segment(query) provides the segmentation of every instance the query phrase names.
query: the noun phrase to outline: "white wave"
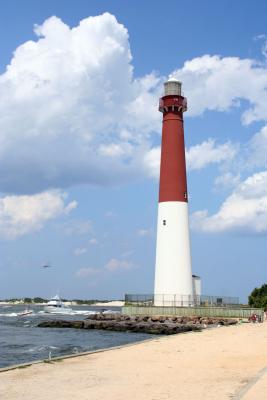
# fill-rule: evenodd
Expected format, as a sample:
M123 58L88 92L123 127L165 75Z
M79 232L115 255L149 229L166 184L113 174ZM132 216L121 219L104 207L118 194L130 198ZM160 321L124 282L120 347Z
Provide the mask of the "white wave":
M0 313L0 317L17 317L17 313L2 313L1 315Z
M14 312L12 313L0 313L0 317L16 317L23 318L28 317L26 318L36 316L36 314L34 313L27 314L23 315L19 313L14 313Z
M100 312L90 311L92 310L66 310L62 309L60 310L52 311L48 312L42 311L44 310L39 311L38 314L47 315L51 315L49 314L56 315L60 314L63 315L85 315L96 314Z
M29 349L28 351L31 352L42 351L47 350L45 351L50 350L55 350L59 349L59 347L46 345L41 345L43 346L37 346Z
M87 315L98 314L102 311L84 310L69 310L59 309L59 310L47 312L43 310L39 311L38 310L38 314L45 315L59 315L57 314L64 315ZM101 313L106 314L115 314L120 312L118 311L110 310L106 310Z
M73 310L72 313L74 315L86 315L95 314L99 312L95 312L90 310L85 311L87 310Z
M19 313L15 315L19 316L17 317L23 318L27 317L28 318L29 317L33 317L37 315L34 313L22 315L22 314Z
M103 310L102 314L120 314L120 311L108 310L104 311Z

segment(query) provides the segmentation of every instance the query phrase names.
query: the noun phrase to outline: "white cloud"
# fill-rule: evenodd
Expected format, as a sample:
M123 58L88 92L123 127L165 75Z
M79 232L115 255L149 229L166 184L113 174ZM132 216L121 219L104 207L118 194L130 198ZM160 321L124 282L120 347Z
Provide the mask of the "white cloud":
M72 225L71 234L86 234L88 231L88 230L92 231L91 223L87 221L88 222L81 222L75 225L75 233L74 232L73 227ZM88 249L87 247L79 247L74 250L74 254L78 256L82 255L86 253L87 253ZM88 241L88 245L93 246L99 243L98 242L96 238L92 238Z
M131 145L127 143L119 144L112 143L110 144L104 144L99 146L99 152L101 155L114 158L119 157L130 155L132 151L132 147Z
M144 164L144 168L148 176L152 177L153 178L157 178L159 177L160 167L160 157L161 151L160 147L156 147L149 150L145 153L143 162Z
M262 45L261 49L263 56L267 58L267 38L265 34L259 34L261 35L257 35L254 39L254 40L258 40L263 41L263 45Z
M215 186L218 190L225 189L231 189L237 186L240 182L240 178L241 178L240 174L238 174L236 175L230 172L227 172L223 174L218 176L215 180Z
M112 272L118 271L121 270L130 270L134 268L135 267L133 263L130 261L126 260L122 260L114 258L113 258L108 261L104 268L109 271Z
M92 277L96 278L97 277L103 277L107 275L109 273L113 273L119 271L128 271L136 267L133 262L132 262L128 260L122 260L115 258L111 258L104 267L100 268L96 268L92 267L81 268L77 271L75 275L79 278Z
M65 204L67 194L62 192L53 190L30 196L28 195L14 196L7 196L0 198L0 236L6 238L14 238L40 230L46 222L61 215L67 214L78 205L75 201Z
M37 192L48 187L65 187L80 183L93 183L107 184L128 179L130 175L137 176L137 154L152 132L160 129L160 114L157 110L157 102L161 87L161 79L152 74L133 80L133 69L127 29L110 14L106 13L100 16L86 18L72 29L56 17L49 18L42 25L34 27L38 39L25 42L17 48L6 70L0 77L0 183L2 190L16 193Z
M239 107L241 98L249 103L242 116L242 120L244 124L248 124L254 121L263 120L267 121L267 110L266 106L267 100L267 65L251 59L241 59L237 57L223 57L217 56L205 55L185 62L183 68L174 71L172 75L183 82L189 104L188 115L194 116L202 114L206 110L226 111L233 107Z
M208 232L239 231L251 233L262 233L267 232L267 171L263 171L255 174L249 177L244 181L240 183L230 196L225 200L220 209L216 214L209 216L207 211L199 211L192 214L191 219L191 225L193 229Z
M132 250L128 250L130 251L127 251L121 254L122 259L123 258L127 258L133 255L134 251Z
M145 236L150 236L152 233L152 229L139 229L137 232L138 236L144 237Z
M201 143L193 146L186 150L186 161L188 170L199 170L204 168L211 164L219 164L223 162L229 161L233 159L237 153L239 147L230 142L228 142L221 144L216 144L215 139L209 139ZM144 167L146 170L148 175L157 179L159 175L160 165L160 147L150 149L145 155L144 158Z
M248 166L253 167L267 167L267 125L266 125L257 133L256 133L248 143L247 147L248 147L245 161Z
M134 80L131 52L126 28L111 15L106 13L100 16L86 18L72 29L58 18L52 17L34 29L38 39L26 42L17 48L12 59L5 72L0 77L0 183L3 190L15 192L39 191L51 187L62 187L82 183L100 183L105 184L138 176L139 161L142 157L149 158L146 162L148 175L156 175L158 149L151 149L150 135L160 130L160 114L157 110L157 102L162 90L163 78L152 73ZM186 62L183 67L172 74L182 80L189 100L189 115L198 115L207 110L226 110L239 105L239 99L246 99L250 104L242 117L245 123L267 118L266 104L267 100L267 77L266 66L249 59L205 55Z
M73 235L84 235L88 233L88 232L92 232L93 228L92 226L92 222L87 220L87 221L80 220L76 219L69 221L63 225L64 234L72 236Z
M87 252L87 248L83 247L79 247L81 248L77 248L74 250L74 254L78 256L85 254Z
M233 159L236 154L236 147L232 143L228 142L217 146L214 139L210 139L205 141L200 144L193 146L187 150L186 154L186 158L187 166L189 170L199 170L205 167L210 164L215 163L219 163Z
M87 267L89 268L81 268L76 272L76 276L79 278L84 278L89 276L93 276L94 277L100 274L101 272L101 270L97 268Z
M161 115L157 109L158 99L162 93L162 84L165 78L154 73L134 78L132 60L127 29L108 13L99 16L86 18L75 27L71 28L56 17L49 18L41 25L35 27L36 39L25 42L16 49L6 70L0 77L0 185L4 193L36 193L52 187L66 187L86 183L108 185L118 182L129 182L142 176L156 177L159 170L159 148L153 148L155 131L158 135L161 130ZM172 75L182 80L189 106L188 116L201 115L205 110L226 111L240 106L240 100L244 100L242 119L245 124L258 120L267 120L267 64L250 59L204 55L185 62L182 68L173 71ZM235 149L230 142L219 144L209 140L188 149L188 169L199 169L212 163L224 162L226 156L232 157Z
M110 210L111 211L107 211L105 214L106 217L109 218L117 217L119 215L115 212Z
M92 238L89 240L89 243L90 245L94 245L98 244L98 240L96 238Z

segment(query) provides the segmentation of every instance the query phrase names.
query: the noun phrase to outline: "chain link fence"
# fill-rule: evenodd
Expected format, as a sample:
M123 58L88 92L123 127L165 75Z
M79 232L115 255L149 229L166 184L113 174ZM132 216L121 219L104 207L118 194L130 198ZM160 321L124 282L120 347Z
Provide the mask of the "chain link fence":
M149 307L153 306L170 307L186 307L190 306L192 307L196 306L207 307L227 307L231 306L233 307L239 305L239 298L237 297L216 296L200 295L194 295L162 294L125 294L125 306L136 306Z

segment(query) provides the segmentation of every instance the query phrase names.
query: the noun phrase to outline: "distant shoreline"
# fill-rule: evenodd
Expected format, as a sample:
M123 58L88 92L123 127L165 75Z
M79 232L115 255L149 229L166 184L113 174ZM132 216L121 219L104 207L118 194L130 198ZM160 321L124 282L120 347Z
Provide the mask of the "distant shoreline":
M110 307L121 307L124 305L124 301L119 300L115 300L92 303L89 304L85 302L86 303L79 303L75 301L74 301L69 300L64 302L65 305L80 306L85 306ZM3 306L13 306L20 305L43 306L47 304L46 302L40 303L15 301L16 302L8 301L0 301L0 307Z

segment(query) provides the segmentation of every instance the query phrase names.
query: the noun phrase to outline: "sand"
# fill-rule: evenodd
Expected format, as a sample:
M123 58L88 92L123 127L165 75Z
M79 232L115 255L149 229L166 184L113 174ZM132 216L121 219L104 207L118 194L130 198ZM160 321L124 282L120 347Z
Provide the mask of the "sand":
M36 364L30 367L0 373L0 400L45 400L50 399L63 400L163 400L167 399L192 400L219 400L223 399L266 400L267 396L267 323L262 324L245 324L228 327L222 327L204 331L199 333L195 332L165 337L158 337L154 340L149 341L122 348L89 355L66 359L60 362Z

